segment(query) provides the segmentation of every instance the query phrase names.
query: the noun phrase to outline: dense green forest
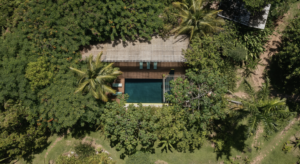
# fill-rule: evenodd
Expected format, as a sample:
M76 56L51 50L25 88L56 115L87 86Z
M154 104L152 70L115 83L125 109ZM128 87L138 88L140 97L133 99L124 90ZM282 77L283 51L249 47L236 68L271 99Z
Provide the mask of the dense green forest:
M150 163L142 152L151 153L157 145L168 153L174 151L183 152L201 149L205 141L209 140L216 145L215 152L220 154L226 152L229 160L231 144L237 138L228 136L228 129L235 127L244 120L246 127L236 137L244 140L254 135L261 125L266 136L271 136L299 114L299 102L289 96L300 95L300 50L300 15L296 14L282 33L282 42L277 54L272 57L270 66L265 73L265 84L256 90L249 81L260 62L260 57L266 49L265 45L276 29L277 23L297 0L242 0L249 11L258 12L267 4L271 4L270 13L264 30L252 28L218 17L218 10L209 9L212 3L222 3L222 0L60 0L0 0L0 163L33 158L33 154L40 152L48 146L47 139L53 135L71 133L75 136L81 136L92 131L98 131L110 141L110 146L123 152L122 156L129 157L128 163ZM166 98L170 105L159 108L139 106L124 107L128 96L119 97L120 102L109 100L105 93L116 93L109 85L121 72L110 63L102 63L99 58L93 62L91 57L86 61L82 60L80 52L83 47L94 43L119 39L124 41L142 38L149 41L154 34L166 38L184 33L190 37L190 48L183 52L187 61L186 79L178 79L171 82L172 90ZM239 80L249 98L233 96ZM112 162L107 155L100 153L91 162L97 163L101 161L108 163ZM90 156L81 153L79 159L73 158L74 162L91 160ZM78 147L78 152L93 151L83 145ZM56 163L64 163L64 157L60 157ZM290 95L286 98L276 96L279 94ZM237 71L242 71L242 77L237 77ZM214 138L210 138L212 133L217 133ZM246 158L245 163L250 162Z

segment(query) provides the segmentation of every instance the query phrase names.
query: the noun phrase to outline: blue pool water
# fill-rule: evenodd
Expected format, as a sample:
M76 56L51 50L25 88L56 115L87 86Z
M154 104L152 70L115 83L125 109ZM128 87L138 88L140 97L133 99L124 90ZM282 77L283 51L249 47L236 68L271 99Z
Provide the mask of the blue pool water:
M125 79L125 94L126 92L129 96L129 99L126 101L129 103L162 103L163 101L162 90L162 79Z

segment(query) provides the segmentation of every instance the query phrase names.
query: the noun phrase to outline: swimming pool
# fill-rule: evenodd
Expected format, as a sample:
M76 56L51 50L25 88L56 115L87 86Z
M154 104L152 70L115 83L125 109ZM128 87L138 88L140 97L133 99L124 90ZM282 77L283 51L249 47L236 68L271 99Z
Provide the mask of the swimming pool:
M126 92L129 96L129 99L126 101L129 103L162 103L163 101L163 96L162 91L163 93L162 84L162 79L125 79L125 94Z

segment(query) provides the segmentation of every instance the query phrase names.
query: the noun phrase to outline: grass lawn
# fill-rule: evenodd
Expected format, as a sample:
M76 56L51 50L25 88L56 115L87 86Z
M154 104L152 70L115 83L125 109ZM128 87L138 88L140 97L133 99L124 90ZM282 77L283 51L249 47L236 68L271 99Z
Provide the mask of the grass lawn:
M229 158L233 160L233 158L237 156L241 156L243 158L234 161L236 162L243 163L243 160L246 156L251 159L255 159L259 156L263 157L261 158L260 163L272 164L279 163L295 163L297 159L299 152L298 148L286 154L281 150L283 143L290 139L293 135L297 133L300 129L299 125L295 123L285 134L281 135L281 131L274 134L270 137L270 140L266 141L263 136L264 135L263 131L257 134L255 142L255 135L245 140L243 144L247 145L244 153L233 146L231 147L229 152L225 153L219 157L218 156L210 142L206 141L200 149L193 152L179 152L175 150L166 152L167 151L162 152L160 148L158 148L156 143L155 149L155 153L149 155L152 162L160 160L167 162L169 164L186 164L207 163L216 164L227 160L227 154ZM70 133L68 136L62 138L56 135L49 138L50 145L40 153L35 155L32 161L33 164L47 164L50 160L54 160L60 155L66 152L73 151L75 145L82 141L82 139L73 138ZM121 159L121 155L124 151L116 151L116 149L111 147L108 139L106 139L98 132L92 132L84 138L86 142L93 141L99 146L100 146L111 154L110 155L117 164L124 164L128 157L125 157L125 159ZM261 144L262 149L257 151L255 150L254 146L260 144ZM27 163L23 160L19 160L18 164L23 164ZM250 152L249 147L251 150Z

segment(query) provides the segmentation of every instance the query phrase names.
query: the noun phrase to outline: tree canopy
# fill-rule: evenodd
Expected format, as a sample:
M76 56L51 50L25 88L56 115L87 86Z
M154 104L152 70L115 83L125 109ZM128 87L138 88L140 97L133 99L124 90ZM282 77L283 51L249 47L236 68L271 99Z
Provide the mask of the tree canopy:
M277 54L272 57L272 69L270 70L271 80L272 83L276 89L280 90L284 93L289 93L300 94L299 86L300 64L300 50L299 46L300 42L300 34L299 30L300 26L300 16L299 14L294 17L289 23L289 24L283 32L282 40L282 44L278 54Z
M190 41L192 39L194 35L199 37L200 36L212 34L216 32L218 32L223 29L219 26L226 24L222 18L218 17L217 16L218 10L208 10L203 7L203 0L183 0L183 2L173 2L173 6L178 9L179 14L178 15L181 19L181 21L178 27L172 30L171 32L175 32L176 34L177 35L185 33L189 33L190 37Z
M110 93L114 93L114 95L116 91L106 84L110 81L113 80L118 77L117 76L122 74L123 73L117 69L119 68L113 68L113 63L108 64L106 63L102 63L101 61L101 57L103 53L101 51L101 54L97 55L94 62L93 61L93 57L91 54L87 59L87 70L83 71L72 67L70 67L71 70L78 75L79 79L78 83L79 85L75 92L75 93L80 92L90 92L96 99L100 99L105 102L109 101L108 100L107 94Z

